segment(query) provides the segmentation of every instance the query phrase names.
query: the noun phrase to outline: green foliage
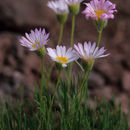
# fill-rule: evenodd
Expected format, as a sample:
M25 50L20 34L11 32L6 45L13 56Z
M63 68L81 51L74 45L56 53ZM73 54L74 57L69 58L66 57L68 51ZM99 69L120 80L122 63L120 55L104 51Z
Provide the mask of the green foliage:
M77 83L75 77L71 83L71 89L68 89L68 82L61 80L59 86L50 115L49 125L48 130L128 130L128 123L127 119L123 114L120 108L121 106L120 104L119 107L115 106L114 101L109 102L105 100L101 101L94 100L97 105L95 108L91 108L88 102L89 102L89 98L87 93L86 92L83 101L85 102L81 104L80 97L80 95L77 99L73 105L72 102L73 101L78 90L78 86L82 83L79 77ZM0 112L1 110L0 119L0 130L47 130L47 117L48 111L52 96L48 91L47 89L44 89L42 99L41 101L40 94L38 87L36 87L35 96L35 102L34 104L30 102L31 101L26 102L28 106L28 110L25 109L25 105L23 105L18 102L16 108L12 108L10 104L6 101L5 106L0 105ZM84 91L87 91L86 87Z

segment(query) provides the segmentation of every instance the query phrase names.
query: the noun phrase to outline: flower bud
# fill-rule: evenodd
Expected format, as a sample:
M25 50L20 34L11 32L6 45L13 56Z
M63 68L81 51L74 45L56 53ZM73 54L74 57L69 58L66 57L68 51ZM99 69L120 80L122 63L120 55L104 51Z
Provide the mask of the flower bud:
M60 24L64 24L66 22L68 14L57 14L56 16L58 21Z
M97 28L98 32L102 31L107 25L108 21L106 19L105 21L99 20L95 20L94 22Z
M63 67L61 63L56 62L55 65L56 63L56 67L60 72L63 68Z
M83 69L86 71L91 70L92 66L93 66L94 60L91 60L87 61L83 59L82 60Z
M45 47L43 47L41 48L36 51L37 55L41 56L41 57L45 55L46 54L46 50Z
M77 15L79 12L80 8L80 4L71 4L73 5L68 5L70 13L73 15Z

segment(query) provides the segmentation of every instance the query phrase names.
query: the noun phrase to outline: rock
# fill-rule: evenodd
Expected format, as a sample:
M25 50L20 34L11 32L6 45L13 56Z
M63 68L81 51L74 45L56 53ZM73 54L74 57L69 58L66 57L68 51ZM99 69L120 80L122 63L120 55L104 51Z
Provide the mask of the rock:
M15 83L15 88L16 90L19 86L20 88L21 83L22 85L24 80L24 75L21 73L17 71L16 70L13 74L13 78Z
M32 71L30 70L34 69L38 72L41 73L41 58L34 53L36 52L30 52L26 57L24 60L25 60L25 69L24 67L25 71L24 69L25 73L27 71Z
M10 49L12 45L11 46L12 43L11 38L11 34L10 36L7 32L6 34L1 34L0 37L0 65L2 65L3 61L4 63L5 57L8 55L6 55L8 51L9 47Z
M3 91L4 94L10 95L12 90L11 89L11 85L7 83L3 82L4 83L0 83L0 87L1 91Z
M94 109L97 104L96 103L93 99L89 99L91 100L84 102L89 104L88 105L90 106L90 108Z
M0 90L0 101L3 105L7 99L11 99L11 95L10 97L9 94L3 93L5 92ZM0 111L1 111L1 110L0 109Z
M111 86L105 86L101 88L96 88L96 89L90 92L90 94L92 97L95 96L100 99L102 99L104 97L109 100L112 98L112 94L114 94L113 89L115 87Z
M128 109L129 99L126 93L121 93L120 95L116 96L116 103L118 106L120 102L122 106L121 107L124 113L127 114L128 114Z
M9 55L8 58L8 63L9 65L14 67L15 69L17 66L17 62L13 55Z
M91 88L96 88L103 87L105 83L105 81L101 74L94 72L93 71L90 75L88 82L88 86L91 90Z
M109 84L118 84L119 81L122 76L123 70L123 68L122 68L120 60L116 60L118 59L112 54L113 55L108 57L110 58L107 58L101 59L97 61L94 67L96 68L96 70L100 71L101 75L102 74L106 81L105 82Z
M12 27L15 27L23 29L27 28L26 29L32 26L46 26L46 24L50 25L52 19L55 19L55 15L47 6L47 0L14 0L5 0L0 2L0 20L2 24L9 27L13 29ZM47 14L49 15L46 15Z
M34 89L34 84L37 80L39 83L39 79L41 72L41 62L40 57L39 57L33 52L31 52L26 49L20 45L19 46L18 39L19 35L18 34L8 33L7 32L5 33L0 34L0 68L0 88L2 89L9 94L9 91L11 91L10 94L15 90L21 86L19 85L27 86L31 88L33 87ZM28 51L28 53L25 52Z
M116 32L113 40L114 40L115 44L121 44L119 43L124 42L125 33L124 33L126 29L126 20L123 19L118 22L118 23Z
M1 71L2 74L8 77L12 75L13 73L13 69L9 66L4 66L2 70Z
M114 2L118 5L115 6L118 8L118 12L122 12L128 14L130 14L130 7L129 9L130 1L129 0L125 0L125 4L123 4L121 0L119 0Z
M122 78L122 82L123 88L125 91L129 93L130 91L130 72L129 71L125 71L123 74Z

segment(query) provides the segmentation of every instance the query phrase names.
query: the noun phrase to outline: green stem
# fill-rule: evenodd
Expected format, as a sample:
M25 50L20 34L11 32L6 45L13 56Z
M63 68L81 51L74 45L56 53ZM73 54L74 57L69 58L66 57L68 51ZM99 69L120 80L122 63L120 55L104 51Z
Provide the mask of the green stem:
M101 41L102 33L103 30L97 32L99 32L98 40L97 45L98 47Z
M41 80L41 84L40 97L41 102L42 100L43 89L44 83L44 56L42 56L41 63L42 61L41 68L42 66L42 70L41 77L42 75Z
M50 114L54 100L58 87L58 86L60 79L61 74L61 70L59 70L57 83L56 86L55 91L54 89L54 93L52 99L50 103L50 106L48 111L47 122L47 130L49 130L49 126Z
M93 65L92 63L91 68L89 69L87 76L82 86L81 86L81 90L80 91L82 94L81 93L80 102L82 102L82 98L83 98L86 91L83 91L84 86L86 86L86 83L88 83L88 81ZM82 93L83 92L83 93Z
M58 45L62 44L61 43L62 38L63 34L63 32L64 24L60 24L60 32L58 40Z
M48 85L51 75L52 71L54 67L55 63L54 62L51 66L51 67L48 72L48 78L47 83Z
M78 96L83 88L86 78L87 71L85 71L84 74L83 80L81 86L78 91L72 103L71 108L72 108L75 102L78 97ZM87 77L88 77L88 76L87 75Z
M74 37L75 23L75 15L72 15L72 25L71 34L70 45L72 48L73 45ZM72 64L72 62L69 67L68 73L69 83L71 79L71 78Z
M84 70L81 64L77 61L75 61L76 63L80 68L84 73Z
M70 84L71 78L71 74L72 68L72 64L71 62L69 67L68 74L68 80Z
M91 69L90 69L87 74L87 77L84 78L84 81L81 86L79 93L82 92L83 88L85 84L88 80L91 72Z
M72 15L72 23L71 36L70 45L72 48L73 44L74 38L75 24L75 15Z

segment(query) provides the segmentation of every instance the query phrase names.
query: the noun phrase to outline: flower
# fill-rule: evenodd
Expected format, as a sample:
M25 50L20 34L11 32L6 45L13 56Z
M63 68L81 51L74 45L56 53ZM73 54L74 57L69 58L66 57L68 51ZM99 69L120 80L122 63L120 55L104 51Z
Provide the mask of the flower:
M84 47L81 43L78 43L78 45L74 45L74 49L76 50L78 56L85 61L90 62L92 62L97 58L105 57L109 55L110 54L105 54L104 56L104 52L107 51L103 48L105 47L103 47L99 49L99 47L96 47L96 43L95 42L92 44L91 44L90 40L87 44L87 42L84 43Z
M74 5L79 4L84 0L65 0L65 2L69 5Z
M47 4L49 8L50 8L57 14L68 14L69 12L69 10L67 4L62 0L58 0L56 1L51 1L47 3L49 4Z
M93 19L98 21L99 20L103 20L103 21L107 20L111 18L112 19L114 18L114 14L113 13L118 11L115 9L116 7L116 5L112 3L108 0L107 1L105 0L94 0L90 1L90 3L85 3L86 7L87 6L85 10L83 11L83 15L84 13L87 19L90 17Z
M59 46L57 45L56 49L48 48L47 47L47 52L49 56L50 56L52 60L62 65L62 67L67 67L67 64L78 59L78 57L75 51L71 48L70 47L67 51L65 46Z
M30 34L26 33L25 34L26 37L24 37L22 36L20 40L21 45L27 47L29 50L34 51L42 48L46 45L48 41L49 33L47 35L44 28L43 30L39 29L38 31L37 27L34 31L32 29Z

